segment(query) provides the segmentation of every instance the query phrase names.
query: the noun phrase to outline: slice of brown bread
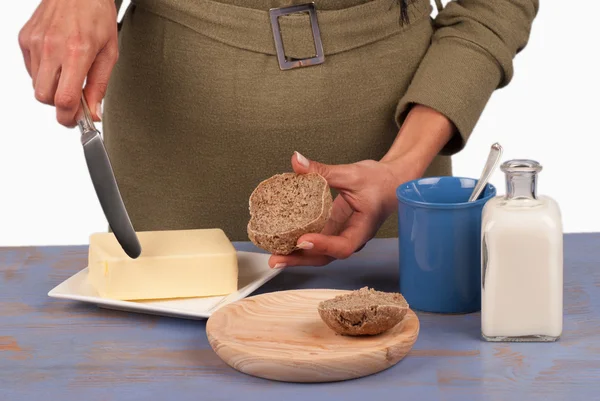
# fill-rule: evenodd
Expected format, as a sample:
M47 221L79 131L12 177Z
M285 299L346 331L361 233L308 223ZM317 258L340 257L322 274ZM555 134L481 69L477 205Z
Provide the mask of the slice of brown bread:
M404 297L399 293L388 293L364 287L358 290L321 302L318 307L318 311L323 321L338 334L351 336L368 335L375 335L385 332L398 324L407 313L409 306Z
M297 249L296 245L299 238L306 233L316 233L322 230L330 216L332 203L332 195L326 180L321 176L315 173L302 174L290 173L282 173L260 182L251 195L249 201L250 220L247 226L247 232L250 240L257 246L273 254L286 255Z

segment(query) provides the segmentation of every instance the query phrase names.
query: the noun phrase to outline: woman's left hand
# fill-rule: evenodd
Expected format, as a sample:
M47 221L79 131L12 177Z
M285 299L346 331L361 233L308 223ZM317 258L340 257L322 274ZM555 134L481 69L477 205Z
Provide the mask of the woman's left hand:
M400 179L395 173L391 165L381 161L367 160L345 165L328 165L309 160L296 152L292 158L292 165L295 172L302 174L312 172L322 175L331 187L337 190L339 194L334 200L330 219L321 233L306 234L299 238L297 245L302 249L286 256L274 255L270 258L269 266L279 268L300 265L323 266L336 259L345 259L364 246L377 232L383 223L393 212L397 206L395 190L401 181L406 181L414 178L407 174Z
M270 257L269 263L271 267L281 268L298 265L323 266L336 259L345 259L364 246L377 232L383 223L397 208L395 189L402 183L421 177L435 157L448 142L456 131L452 122L442 114L431 108L416 104L409 112L392 147L380 161L367 160L345 165L327 165L309 160L296 152L292 158L292 165L295 172L300 174L314 172L323 176L332 188L336 189L339 193L333 203L331 216L321 233L307 234L300 237L297 244L301 250L285 256L275 255Z

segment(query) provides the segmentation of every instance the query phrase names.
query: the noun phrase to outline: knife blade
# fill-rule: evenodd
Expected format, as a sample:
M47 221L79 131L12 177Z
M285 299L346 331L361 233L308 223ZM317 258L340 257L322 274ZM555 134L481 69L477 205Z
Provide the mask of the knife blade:
M142 253L141 245L132 224L121 196L108 154L100 133L95 127L90 111L84 96L82 94L81 105L81 110L76 120L81 132L81 141L89 173L101 207L113 233L126 254L131 258L135 259Z

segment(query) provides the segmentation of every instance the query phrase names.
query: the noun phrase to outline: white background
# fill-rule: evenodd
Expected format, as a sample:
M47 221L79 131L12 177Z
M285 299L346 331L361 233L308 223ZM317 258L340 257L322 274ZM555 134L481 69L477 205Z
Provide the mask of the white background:
M539 184L539 192L555 197L562 209L565 232L581 232L600 231L600 214L598 210L598 168L600 157L597 146L600 133L599 123L600 65L597 40L600 36L597 25L600 3L589 1L584 8L563 0L542 0L540 12L535 22L528 47L515 59L515 77L509 86L495 93L483 114L466 149L455 157L455 175L478 177L490 145L497 140L505 149L504 158L534 158L544 165ZM90 233L106 230L107 225L90 182L80 144L78 131L64 128L56 123L53 109L35 102L31 83L23 64L17 41L18 31L36 7L38 0L21 0L11 2L0 29L0 48L2 56L0 107L1 119L0 150L0 245L86 244ZM504 186L502 175L498 170L491 181L502 190Z

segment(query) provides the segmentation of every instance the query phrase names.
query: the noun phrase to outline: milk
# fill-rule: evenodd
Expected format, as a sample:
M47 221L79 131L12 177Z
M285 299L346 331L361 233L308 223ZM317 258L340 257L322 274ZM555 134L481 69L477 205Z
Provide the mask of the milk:
M506 195L489 200L484 208L482 218L482 295L481 328L484 339L491 341L553 341L561 337L563 321L563 238L560 208L554 200L547 196L538 196L536 192L537 175L542 168L537 162L520 160L504 163L502 169L508 178Z

